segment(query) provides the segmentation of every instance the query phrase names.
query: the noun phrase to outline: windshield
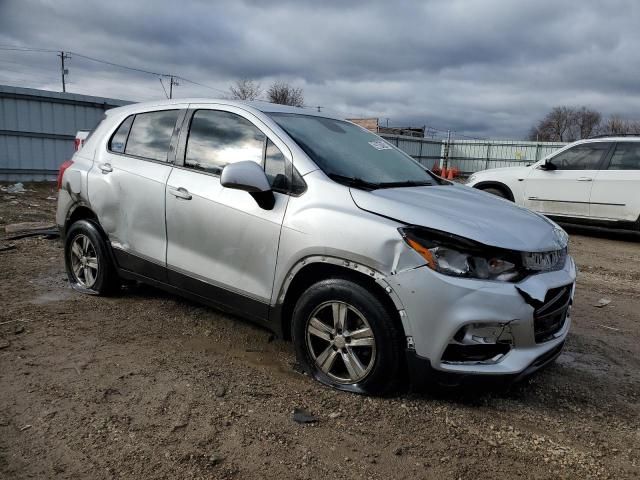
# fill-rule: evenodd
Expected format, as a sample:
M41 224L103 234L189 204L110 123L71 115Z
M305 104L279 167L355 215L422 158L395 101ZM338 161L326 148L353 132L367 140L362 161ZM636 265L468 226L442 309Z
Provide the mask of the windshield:
M355 125L345 121L314 116L295 114L271 113L270 115L312 159L324 173L336 181L360 188L370 189L379 188L438 184L439 182L414 160L396 149L383 139Z

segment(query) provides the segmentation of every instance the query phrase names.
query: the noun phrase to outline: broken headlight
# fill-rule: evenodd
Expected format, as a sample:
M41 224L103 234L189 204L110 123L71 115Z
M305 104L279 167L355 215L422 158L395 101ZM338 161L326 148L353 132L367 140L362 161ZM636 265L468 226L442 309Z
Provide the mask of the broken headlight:
M518 252L486 246L474 241L443 232L419 227L404 227L399 229L406 243L425 259L429 268L438 272L452 276L510 282L520 281L526 274L526 270L522 265L522 258Z

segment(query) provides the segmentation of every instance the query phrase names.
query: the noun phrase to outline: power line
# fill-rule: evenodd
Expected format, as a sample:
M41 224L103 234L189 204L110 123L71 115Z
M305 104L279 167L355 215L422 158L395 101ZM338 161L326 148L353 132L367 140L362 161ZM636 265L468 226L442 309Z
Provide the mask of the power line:
M170 87L169 98L172 98L172 87L179 85L177 81L178 80L215 91L224 94L228 93L223 90L200 83L182 76L169 73L157 72L121 64L86 55L73 51L68 51L65 53L87 60L115 67L155 76L161 78L169 78L170 82ZM59 57L60 55L58 50L25 47L5 46L0 44L0 50L11 51L37 52L46 53L58 53Z
M199 86L205 88L213 90L223 94L226 95L228 92L225 91L220 89L199 83L181 76L174 76L174 78L176 78L185 82Z
M57 50L46 49L34 48L24 47L4 46L0 45L0 50L11 51L15 51L36 52L55 53L60 52Z
M165 88L161 77L157 77L160 82L161 85L167 99L169 98L169 96Z
M92 57L75 52L71 51L70 53L78 57L88 60L116 67L156 76L169 77L171 76L171 74L155 72L138 68L128 66Z

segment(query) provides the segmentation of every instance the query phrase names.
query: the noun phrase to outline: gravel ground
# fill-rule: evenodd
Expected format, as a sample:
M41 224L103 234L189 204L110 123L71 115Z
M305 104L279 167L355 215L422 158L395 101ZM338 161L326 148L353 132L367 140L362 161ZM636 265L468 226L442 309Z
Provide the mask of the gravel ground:
M370 398L333 391L296 372L292 346L243 321L148 287L132 286L113 299L80 295L69 288L64 272L60 241L31 238L13 241L15 248L0 253L0 478L301 478L436 478L440 479L545 478L639 478L640 472L640 243L636 237L573 230L570 249L580 267L572 330L564 353L552 367L507 391L443 391L426 395L402 394L392 398ZM55 209L54 190L50 184L31 184L26 194L0 194L0 229L12 222L52 220ZM303 408L317 417L317 423L302 426L291 419L294 408ZM612 301L602 309L593 306L603 297Z

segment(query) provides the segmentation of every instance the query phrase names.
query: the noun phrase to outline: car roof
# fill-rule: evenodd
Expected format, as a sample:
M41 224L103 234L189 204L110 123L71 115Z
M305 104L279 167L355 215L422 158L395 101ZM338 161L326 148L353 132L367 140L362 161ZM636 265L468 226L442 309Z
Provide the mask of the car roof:
M314 107L298 107L276 104L264 101L244 101L223 99L207 98L177 98L175 99L165 99L131 104L124 106L115 108L107 111L108 115L116 113L132 113L144 111L145 109L165 106L170 107L175 105L194 104L206 104L230 106L235 106L252 112L252 110L264 113L282 113L313 116L343 120L343 117L333 115L322 112L317 112Z
M619 142L619 141L640 142L640 136L629 136L623 135L615 136L617 135L613 135L609 136L596 137L587 139L579 140L572 143L576 144L589 143L610 142L614 141Z

